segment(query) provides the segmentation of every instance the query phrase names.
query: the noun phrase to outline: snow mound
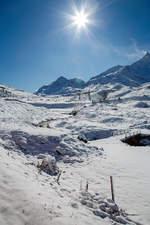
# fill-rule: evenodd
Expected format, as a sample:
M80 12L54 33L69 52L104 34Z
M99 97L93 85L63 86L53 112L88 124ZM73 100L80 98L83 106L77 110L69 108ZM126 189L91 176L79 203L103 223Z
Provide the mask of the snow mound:
M137 102L139 103L135 104L135 107L140 108L148 108L150 106L145 102Z
M87 130L81 131L80 136L80 137L84 137L82 138L88 141L103 139L110 137L111 137L114 130L108 129L110 130L104 129L97 129L93 130Z
M96 147L92 146L88 146L83 143L81 143L78 139L67 135L53 136L32 135L28 133L21 131L12 131L9 133L5 133L2 131L0 132L1 144L2 146L7 149L16 151L20 151L27 155L38 156L36 157L41 158L41 155L49 155L54 157L58 160L62 159L66 162L73 162L80 161L79 156L95 151L96 152L100 155L102 154L102 151ZM67 159L71 157L70 161Z

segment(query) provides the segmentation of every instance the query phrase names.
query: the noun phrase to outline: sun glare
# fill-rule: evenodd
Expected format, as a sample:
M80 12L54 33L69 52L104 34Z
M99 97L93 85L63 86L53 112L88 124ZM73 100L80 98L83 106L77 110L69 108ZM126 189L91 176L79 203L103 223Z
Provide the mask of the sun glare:
M98 8L98 5L95 4L94 6L90 5L86 2L82 5L81 4L80 9L78 8L77 7L75 3L73 1L72 8L72 14L65 14L68 21L68 19L69 19L71 23L66 26L66 29L70 29L74 30L75 34L75 37L78 37L78 34L83 30L87 33L89 34L90 33L89 28L88 30L90 24L94 25L95 23L96 22L92 19L93 15L94 14L95 14Z
M85 27L88 23L88 18L86 17L88 17L85 12L84 14L84 11L80 11L82 12L76 12L76 14L73 19L74 24L76 25L78 29L85 28Z

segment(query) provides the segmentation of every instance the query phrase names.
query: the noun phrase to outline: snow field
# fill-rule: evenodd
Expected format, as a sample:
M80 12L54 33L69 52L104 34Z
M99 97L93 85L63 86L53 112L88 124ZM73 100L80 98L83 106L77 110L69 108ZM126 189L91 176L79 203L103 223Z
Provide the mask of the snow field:
M149 187L150 189L149 160L150 153L149 146L143 147L134 147L128 146L120 141L125 135L112 136L114 131L123 130L135 131L139 130L143 133L149 133L150 123L150 116L149 109L139 102L143 102L149 105L149 99L144 97L148 92L147 86L143 86L142 90L137 89L131 90L123 89L116 89L106 102L94 104L88 101L79 103L76 108L77 112L76 116L69 115L74 109L75 99L72 103L68 97L55 98L54 96L46 98L24 93L13 89L15 95L15 99L10 101L3 98L0 99L0 155L1 162L0 167L0 193L1 197L0 208L0 224L5 225L30 225L34 224L38 225L59 224L65 225L86 224L124 224L136 224L135 221L145 225L150 225L150 218L149 214L150 206ZM58 168L62 171L59 182L57 182L57 176L52 176L37 168L36 164L49 156L49 155L56 158ZM113 176L115 192L115 199L117 206L113 203L108 201L111 197L109 176ZM128 217L122 217L122 215L116 215L112 218L112 208L116 208L118 214L117 207L124 209ZM84 135L88 142L87 144L77 139L78 135ZM87 180L89 184L89 191L85 193L85 187ZM49 125L44 127L37 125L44 122ZM114 99L119 93L121 100ZM56 150L62 151L62 155L59 155ZM81 180L82 182L82 193L81 190Z

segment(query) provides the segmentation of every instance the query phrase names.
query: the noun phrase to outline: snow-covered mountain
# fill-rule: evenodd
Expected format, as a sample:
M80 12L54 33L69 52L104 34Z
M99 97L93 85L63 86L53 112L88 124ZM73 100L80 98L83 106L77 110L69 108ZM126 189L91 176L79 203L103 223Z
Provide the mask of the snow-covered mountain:
M87 86L92 85L90 84L95 84L93 85L98 84L101 82L102 77L104 77L108 75L109 74L114 74L118 71L124 67L119 65L117 66L115 66L98 75L94 77L93 77L87 82Z
M124 66L116 66L97 76L90 79L87 85L93 85L98 84L102 85L111 84L115 84L117 83L132 87L138 86L144 83L149 82L150 82L150 55L148 52L144 55L145 56L136 62L130 65Z
M71 94L75 93L80 89L84 89L84 88L92 90L94 89L98 91L99 90L101 86L108 85L115 85L113 86L119 85L120 87L125 86L130 87L130 88L139 86L144 83L149 82L150 82L150 54L147 52L141 59L134 63L130 65L124 66L117 65L98 75L94 77L93 77L86 83L83 81L76 78L69 80L64 77L59 77L56 81L49 85L46 85L40 88L36 93L37 94L44 94L48 95L59 94Z
M134 63L130 66L131 70L132 70L136 73L138 77L142 78L143 81L144 79L144 82L143 83L148 81L149 83L150 79L150 54L147 52L143 58Z
M67 94L74 93L76 90L81 89L85 87L85 82L80 79L76 78L72 79L68 79L62 76L57 79L57 80L52 83L51 84L42 86L36 93L37 94L44 94L48 95L57 94Z

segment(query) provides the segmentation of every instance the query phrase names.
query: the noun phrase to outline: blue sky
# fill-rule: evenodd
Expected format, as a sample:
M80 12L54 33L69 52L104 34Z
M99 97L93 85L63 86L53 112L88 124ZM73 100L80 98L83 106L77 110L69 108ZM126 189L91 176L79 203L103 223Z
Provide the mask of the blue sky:
M150 0L74 0L74 4L80 9L86 2L89 6L89 10L96 6L97 10L93 14L89 16L89 20L94 21L94 24L87 24L89 34L82 28L76 36L77 27L67 27L71 22L67 14L74 15L73 4L73 0L0 0L0 83L1 83L31 92L46 84L50 83L60 76L65 76L69 78L77 77L86 80L104 71L112 66L120 64L123 65L130 64L143 56L145 51L150 51L150 15L149 11L150 7Z

